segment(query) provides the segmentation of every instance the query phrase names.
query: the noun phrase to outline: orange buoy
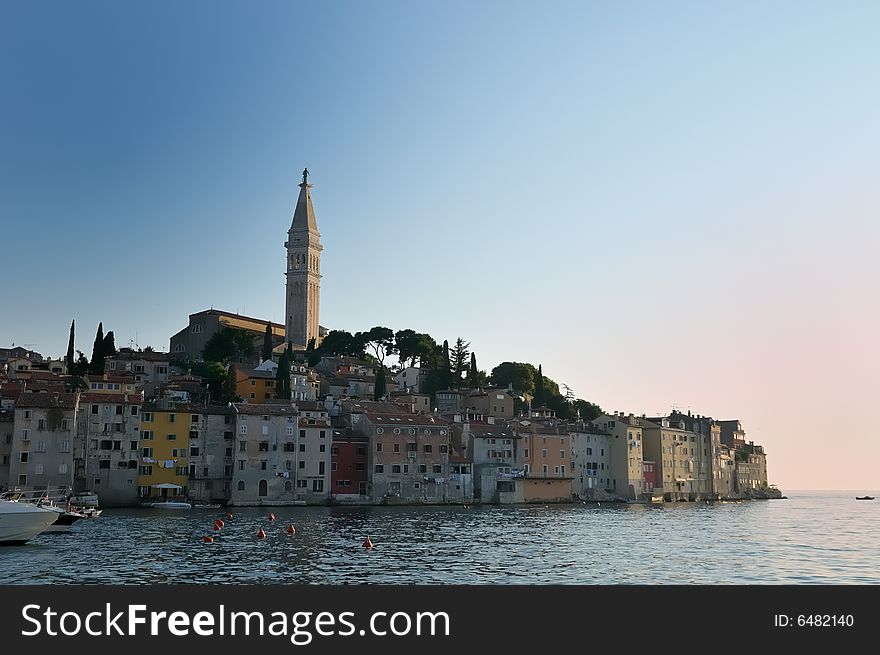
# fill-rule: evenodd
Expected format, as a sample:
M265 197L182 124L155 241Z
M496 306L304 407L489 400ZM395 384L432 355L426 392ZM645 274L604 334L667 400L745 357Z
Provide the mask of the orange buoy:
M212 543L214 542L214 538L211 536L207 536L207 535L203 537L203 542L206 543Z
M216 525L214 526L219 526L219 528L223 528L225 525L224 521L223 521L220 519L216 519L214 523Z
M231 519L233 516L233 514L232 513L227 511L226 513L226 517L227 519Z
M263 539L266 538L266 534L262 527L258 530L257 536L259 539Z
M213 527L214 531L219 531L221 530L221 526L220 525L215 523Z
M268 520L271 522L273 522L276 520L276 516L274 515L275 514L270 512L268 516Z
M363 548L368 549L368 550L373 548L374 547L373 542L372 542L370 537L368 536L362 544Z
M295 528L292 524L290 524L287 529L286 531L289 535L294 536L296 531Z

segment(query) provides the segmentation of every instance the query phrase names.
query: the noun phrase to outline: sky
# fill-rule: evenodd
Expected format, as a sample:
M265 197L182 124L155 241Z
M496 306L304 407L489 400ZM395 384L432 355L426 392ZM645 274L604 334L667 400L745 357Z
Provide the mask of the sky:
M71 319L77 323L77 347L89 355L97 323L114 332L117 344L167 349L170 336L186 326L189 314L212 307L280 321L284 310L285 242L304 166L308 169L323 244L320 324L353 332L380 325L470 341L481 369L509 360L541 364L546 375L606 409L655 415L677 409L742 422L749 438L767 450L770 481L785 489L879 489L880 448L874 413L878 398L880 295L880 165L879 4L872 2L482 2L1 2L0 9L0 228L4 279L0 317L0 346L27 345L48 356L64 354Z

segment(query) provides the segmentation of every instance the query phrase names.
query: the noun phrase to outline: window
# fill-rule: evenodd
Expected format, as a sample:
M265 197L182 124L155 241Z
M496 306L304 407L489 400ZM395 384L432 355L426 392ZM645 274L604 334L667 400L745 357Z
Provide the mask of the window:
M25 474L20 474L18 478L18 485L21 486L26 486L27 484L27 475Z
M258 447L258 451L261 452L268 452L269 448L269 443L266 441L260 441Z
M292 484L290 481L286 481L284 485L284 488L285 492L289 492L292 491Z
M31 411L29 410L24 410L24 419L30 419L31 417Z
M331 465L331 471L336 471L338 470L337 466L337 462L332 462Z
M176 434L167 434L166 439L169 441L175 441L176 439Z
M542 471L545 476L548 475L549 471L549 468L546 464L542 466Z
M380 464L376 464L374 470L375 473L384 473L384 465Z
M547 449L542 449L541 457L545 458L548 456L548 452Z
M35 448L35 452L45 453L46 452L45 441L39 440L36 443Z
M302 443L300 444L299 445L299 452L305 452L306 450L306 444Z
M427 466L425 465L420 465L419 468L419 473L421 473L423 474L427 472Z
M261 460L261 470L267 470L267 461L265 460Z
M46 420L44 419L39 419L38 421L38 425L37 429L40 430L45 430L46 428Z
M99 469L110 469L110 461L109 459L99 460Z
M191 447L190 450L190 456L198 456L199 454L199 448L197 447Z
M323 475L325 472L325 462L321 461L320 463L319 461L319 475Z
M415 442L408 442L407 445L407 451L410 452L416 452L417 448L417 446Z
M319 479L315 479L314 481L313 479L313 484L312 491L315 492L323 492L323 487L324 483L323 480Z
M197 431L190 431L189 434L189 438L192 439L197 439L199 435Z
M423 451L425 454L432 453L432 445L429 444L425 444L423 448Z
M286 430L286 434L291 437L294 433L294 429L292 426L288 426Z
M382 449L383 444L381 443L377 443L376 446L376 452L383 452L383 447Z
M448 452L448 445L442 443L439 447L439 452L442 454L447 454Z
M141 449L141 453L142 457L152 457L153 455L153 449L150 447L146 447Z
M401 466L399 465L392 465L392 473L401 473Z
M241 441L239 445L239 452L247 452L247 442L245 441Z
M261 434L264 435L268 435L269 433L269 426L267 425L262 425L261 428Z
M152 440L153 438L153 432L149 430L146 430L142 431L141 436L142 440Z
M176 414L174 413L169 413L169 422L172 423L176 422Z
M338 447L336 446L332 446L331 449L331 455L338 455Z
M137 416L138 414L138 406L134 405L132 405L131 408L131 415L133 416Z
M442 471L442 466L440 465L434 465L432 469L433 471L433 473L441 473Z
M245 469L246 461L244 460L239 460L238 462L240 471L244 471Z
M297 488L307 488L307 480L298 480L297 483Z
M115 406L115 414L118 415L123 415L123 411L124 409L122 405L119 405Z
M34 467L34 473L37 475L42 475L43 473L43 464L35 464ZM109 466L109 460L107 463L108 463Z
M60 463L58 469L58 473L61 474L66 474L68 470L68 466L67 463Z
M28 441L30 438L30 430L28 429L22 429L21 434L21 440L24 441Z
M565 450L560 450L560 457L561 459L565 459L566 455L565 454Z
M70 452L71 446L71 442L68 440L62 440L59 445L59 452L65 453ZM137 450L137 442L133 442L132 450Z
M283 452L295 452L295 444L291 442L288 442L284 444Z
M245 482L241 480L237 482L237 489L240 493L245 491Z
M326 444L320 444L319 447L319 452L326 452Z
M305 469L305 461L301 460L298 463L298 468L301 469Z
M326 436L326 432L325 430L321 430L319 433L319 438L325 438Z
M393 446L393 452L396 453L400 453L401 449L400 448L400 444L398 443L394 443Z
M247 426L246 424L242 424L240 427L240 431L239 429L240 434L245 435L247 434Z

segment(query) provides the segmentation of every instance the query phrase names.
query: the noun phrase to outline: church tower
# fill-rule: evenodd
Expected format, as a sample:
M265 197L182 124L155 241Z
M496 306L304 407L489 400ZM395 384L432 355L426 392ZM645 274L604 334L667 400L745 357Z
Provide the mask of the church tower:
M317 343L319 338L320 274L321 244L310 191L312 185L308 183L309 169L305 169L291 226L288 232L288 240L285 244L287 251L286 311L285 315L286 341L300 347L306 347L310 339L315 338Z

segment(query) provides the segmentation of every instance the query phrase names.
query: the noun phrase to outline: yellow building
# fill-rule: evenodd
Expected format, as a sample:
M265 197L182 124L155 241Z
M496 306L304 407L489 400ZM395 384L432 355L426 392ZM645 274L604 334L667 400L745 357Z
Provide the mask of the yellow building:
M190 431L198 428L192 424L198 420L198 413L190 412L187 405L177 405L170 409L161 409L152 404L145 404L141 416L141 432L139 442L139 456L138 495L143 501L183 498L187 496L188 472L188 454Z
M274 370L249 369L235 366L235 382L236 394L247 404L261 404L275 398L276 386L276 375Z

